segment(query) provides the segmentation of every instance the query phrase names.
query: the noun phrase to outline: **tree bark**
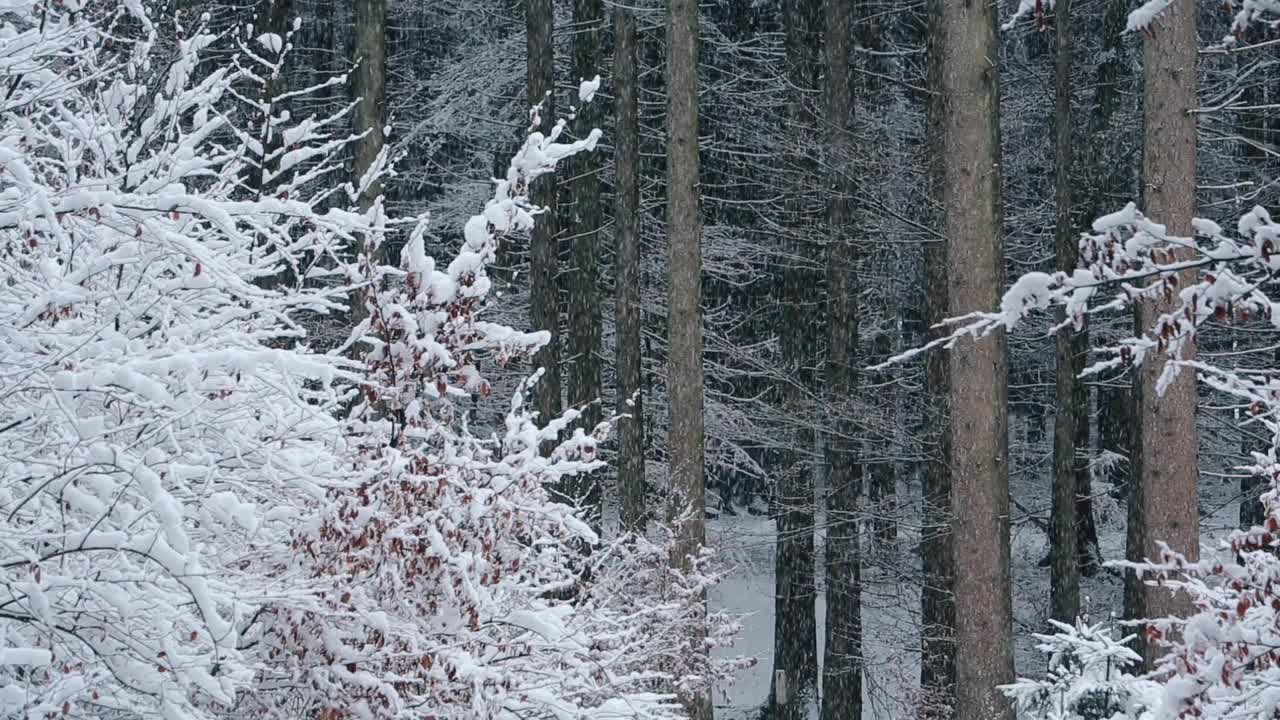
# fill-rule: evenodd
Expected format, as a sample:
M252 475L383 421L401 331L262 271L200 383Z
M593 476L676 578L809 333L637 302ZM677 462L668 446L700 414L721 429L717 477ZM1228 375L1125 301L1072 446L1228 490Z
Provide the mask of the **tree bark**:
M896 494L896 467L892 457L885 457L885 444L881 442L874 447L868 447L868 455L874 459L868 461L869 491L874 539L882 551L893 552L897 536L898 500ZM869 379L873 389L865 393L869 401L872 395L884 414L877 417L894 417L898 400L896 386L889 372L877 372ZM876 334L873 344L872 364L884 363L892 356L892 340L888 333ZM870 446L873 436L869 434L868 441Z
M1267 152L1272 140L1272 133L1268 126L1267 110L1263 109L1268 105L1265 89L1275 86L1271 62L1260 68L1254 68L1254 73L1262 76L1261 80L1251 81L1244 89L1239 103L1249 109L1237 112L1238 133L1245 140L1240 143L1240 163L1239 178L1242 183L1248 183L1257 188L1265 187L1274 170ZM1238 511L1239 527L1246 530L1264 523L1265 511L1260 495L1269 487L1263 476L1249 474L1240 479L1241 496ZM1264 444L1258 443L1247 430L1241 434L1241 456L1250 459L1252 450L1265 450ZM1246 70L1244 58L1237 58L1237 75ZM1280 360L1280 350L1276 350L1273 361ZM1243 421L1243 415L1237 418L1237 422Z
M600 185L600 158L596 152L579 153L572 160L572 223L571 228L573 267L568 277L568 322L567 355L569 360L567 391L570 406L582 409L582 427L590 433L601 420L601 306L597 281L600 273L598 247L602 217ZM589 81L600 69L600 29L603 22L601 0L574 0L574 59L575 77ZM600 483L595 476L585 475L579 478L577 493L592 520L598 524L602 512ZM582 137L599 124L601 117L601 102L580 103L575 96L577 122Z
M777 534L775 564L774 670L785 672L787 703L778 704L775 687L770 694L774 719L801 719L817 690L817 653L814 515L813 429L808 419L812 417L813 313L804 308L813 295L816 278L805 267L812 246L803 227L803 199L811 189L804 186L815 181L812 163L801 135L815 124L805 96L814 74L812 65L813 29L819 0L783 0L788 85L787 114L793 135L787 167L797 181L787 202L789 231L786 235L782 264L782 322L778 332L784 372L779 381L779 395L788 432L776 493Z
M687 571L705 543L704 443L703 348L701 296L702 278L698 119L698 8L696 0L667 0L667 154L668 188L667 217L669 289L669 334L668 389L670 408L670 463L672 514L675 536L670 558L674 567ZM683 693L680 699L690 720L709 720L713 714L709 695L704 693ZM689 647L702 648L706 625L693 627Z
M387 0L355 0L354 9L355 42L354 49L356 66L352 73L352 92L357 103L353 113L354 131L363 136L354 145L353 179L358 183L374 164L384 145L386 64L387 50L386 30ZM366 211L382 192L381 182L374 182L360 195L359 206Z
M922 573L921 604L921 696L920 717L924 720L948 720L954 716L956 669L954 581L955 569L952 528L952 474L950 462L949 354L941 349L930 352L925 359L925 402L923 414L927 460L923 477L920 546ZM943 93L944 46L942 13L945 0L926 0L926 44L927 48L926 143L930 196L941 201L943 197L946 106ZM941 335L940 323L949 315L949 271L946 242L928 242L922 251L925 271L924 322L928 341ZM942 214L932 218L941 227Z
M1117 209L1133 195L1133 178L1126 160L1116 157L1114 123L1122 96L1120 84L1129 66L1123 35L1128 13L1127 0L1107 0L1100 28L1103 49L1102 58L1096 69L1094 98L1088 125L1090 163L1091 195L1086 202L1086 221L1091 223L1093 219ZM1096 385L1099 419L1098 424L1099 446L1102 451L1123 457L1125 461L1108 467L1107 478L1121 498L1127 496L1129 481L1129 466L1132 456L1132 382L1126 370L1101 377Z
M1087 396L1079 376L1086 350L1083 333L1061 330L1055 338L1057 356L1052 508L1051 517L1051 596L1052 618L1072 625L1079 613L1079 561L1077 519L1077 497L1080 492L1089 493L1087 468L1079 458L1080 452L1088 448ZM1055 53L1055 182L1056 216L1055 246L1058 269L1069 273L1077 267L1079 255L1077 235L1073 224L1071 175L1072 159L1072 25L1070 0L1057 0L1054 7ZM1084 436L1081 446L1079 435L1082 427Z
M387 0L355 0L353 11L354 27L354 41L353 50L355 66L351 78L351 91L356 104L352 115L354 133L361 136L355 144L353 152L352 181L357 185L374 165L384 146L385 93L387 43L386 32ZM353 327L363 321L368 314L363 293L359 291L352 293L349 320ZM374 181L358 196L358 206L363 211L368 211L383 191L381 181ZM370 261L376 263L382 262L383 246L369 251ZM372 243L365 237L362 247L352 249L358 253L364 253Z
M1156 543L1162 541L1191 560L1198 559L1199 539L1198 490L1198 446L1195 419L1197 399L1194 372L1185 369L1160 397L1154 389L1164 360L1157 356L1144 363L1137 373L1134 388L1136 413L1132 489L1130 518L1140 525L1129 533L1128 558L1160 560ZM1174 7L1158 18L1144 41L1144 117L1143 177L1145 213L1155 221L1166 225L1170 233L1190 238L1196 205L1196 118L1190 111L1196 107L1196 14L1193 7ZM1185 614L1191 610L1187 596L1148 586L1133 575L1127 577L1126 618L1153 618ZM1136 331L1151 332L1156 318L1173 307L1173 294L1164 300L1140 304L1136 317ZM1150 666L1159 648L1140 639L1145 663ZM1179 288L1195 282L1195 271L1187 271L1179 279ZM1192 345L1182 359L1194 359L1196 349Z
M862 713L862 680L861 559L859 543L859 498L861 491L861 469L857 456L857 433L852 402L857 385L858 317L856 287L857 246L849 208L854 194L852 131L854 108L850 83L851 0L826 0L827 124L830 132L828 163L830 173L828 214L829 236L827 271L828 291L828 349L826 367L830 433L827 440L828 485L825 562L826 584L826 613L821 710L821 720L860 720Z
M632 416L618 425L619 443L618 469L623 529L634 532L642 531L647 517L645 495L644 419L642 369L640 271L639 175L640 171L638 107L638 81L636 19L632 10L619 6L614 9L615 37L614 90L616 98L615 167L616 178L614 227L616 252L616 344L618 413Z
M533 329L549 331L551 340L535 355L534 363L545 371L534 391L535 406L543 422L559 416L561 410L559 301L557 283L559 264L558 241L559 231L555 206L555 177L548 175L534 182L531 201L547 210L538 217L530 239L530 312ZM527 44L527 99L530 107L542 102L542 132L548 132L554 123L554 77L553 8L551 0L525 0ZM574 502L573 487L559 488L558 500Z
M950 410L948 459L952 475L952 537L955 568L954 583L956 657L956 718L1013 719L1012 706L996 687L1013 681L1012 620L1009 567L1009 527L1006 340L1002 331L983 339L961 340L948 355ZM942 58L939 87L944 111L941 116L943 229L947 251L949 314L953 317L997 307L1004 286L1003 239L1001 230L998 41L996 4L941 0L941 12L929 16Z

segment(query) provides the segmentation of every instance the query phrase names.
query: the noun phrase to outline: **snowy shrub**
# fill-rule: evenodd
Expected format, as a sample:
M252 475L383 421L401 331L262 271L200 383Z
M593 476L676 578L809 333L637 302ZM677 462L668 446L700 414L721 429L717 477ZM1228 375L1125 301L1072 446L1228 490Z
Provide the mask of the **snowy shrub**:
M703 597L712 573L672 574L664 546L634 538L606 543L568 507L551 502L546 486L602 467L597 446L610 427L577 428L578 412L538 419L523 407L523 384L497 432L473 433L455 401L491 392L482 370L531 354L548 338L481 320L497 243L528 231L539 211L527 201L528 184L600 137L561 144L562 123L546 136L532 132L482 212L466 223L462 248L443 270L424 251L425 218L389 219L378 200L365 213L354 209L362 189L390 169L385 154L355 188L342 180L346 116L292 118L284 105L324 86L279 93L274 82L291 48L290 36L184 28L173 19L161 30L143 5L48 1L0 8L0 431L0 708L26 716L213 718L218 717L674 717L676 689L706 688L735 666L708 659L736 628L727 618L713 618L703 646L688 647L690 623L708 624ZM346 344L321 351L307 329L340 327L351 296L364 306ZM403 227L409 236L399 265L382 264L380 245ZM233 44L228 63L201 62L217 42Z
M1079 618L1074 626L1050 620L1057 632L1053 634L1035 634L1037 649L1049 655L1049 665L1044 678L1021 678L1015 683L1000 688L1015 704L1020 718L1049 720L1120 720L1139 717L1143 707L1144 691L1149 690L1151 683L1139 680L1128 671L1141 663L1141 658L1127 646L1128 638L1116 638L1112 631L1102 623L1091 625Z
M255 638L264 607L310 603L300 578L271 570L288 566L289 538L303 508L341 482L334 382L359 378L353 364L307 351L298 316L320 317L342 307L344 291L314 286L305 279L337 266L338 254L364 220L355 214L317 209L323 198L312 191L336 149L315 122L281 127L294 154L278 164L304 161L308 170L263 178L263 159L245 139L262 133L236 124L237 94L254 91L254 78L241 66L201 70L200 55L218 39L204 28L160 30L140 3L7 2L0 17L0 431L0 707L28 717L55 715L198 718L233 705L256 678ZM243 180L257 177L258 192L249 191Z
M526 333L479 319L490 284L486 272L501 242L530 228L539 211L526 197L530 183L570 155L593 148L599 131L575 143L558 143L562 122L547 136L532 131L482 212L466 222L462 249L443 271L425 254L423 225L412 230L398 268L377 263L381 233L375 228L357 265L367 316L352 334L350 345L360 347L368 370L346 431L359 453L350 467L359 487L337 493L317 505L314 519L294 538L299 570L328 586L320 607L276 615L268 643L281 671L274 684L311 687L310 701L300 705L298 696L278 696L293 711L324 717L416 717L424 706L436 717L672 717L681 713L673 693L678 688L705 688L737 666L711 663L708 654L736 630L728 620L716 622L705 647L687 647L689 622L706 623L702 598L709 576L671 574L665 548L634 537L606 543L567 506L552 501L547 487L603 466L596 447L610 429L608 421L590 432L574 425L580 414L574 409L544 423L523 406L523 394L536 375L517 389L501 432L474 435L456 401L491 392L482 368L531 355L549 338L546 332Z

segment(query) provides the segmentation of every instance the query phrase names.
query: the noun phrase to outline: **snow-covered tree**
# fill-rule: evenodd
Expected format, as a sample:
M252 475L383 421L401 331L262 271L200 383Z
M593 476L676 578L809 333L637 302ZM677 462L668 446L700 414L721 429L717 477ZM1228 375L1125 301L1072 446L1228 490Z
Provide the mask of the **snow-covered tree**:
M596 447L611 424L568 432L579 413L539 419L523 407L524 383L498 432L472 433L464 403L491 391L481 369L531 354L547 337L480 320L497 243L528 231L539 211L526 198L530 181L598 141L598 131L572 144L532 132L481 214L466 222L462 249L443 270L425 253L425 218L391 219L377 197L361 212L356 203L390 168L384 151L355 186L342 181L346 109L319 117L290 115L328 85L286 92L277 83L293 36L244 28L221 34L154 14L145 5L51 2L5 7L0 25L0 468L0 707L28 717L420 717L426 707L434 717L668 717L680 714L675 692L704 689L736 667L708 657L735 629L729 618L712 618L705 645L688 648L689 625L708 623L701 598L716 576L699 563L686 575L667 570L667 545L633 537L605 544L571 507L551 502L546 485L602 466ZM333 334L353 297L367 310L346 343L318 343L308 329ZM405 229L408 237L399 267L380 263L379 245ZM216 67L201 60L221 42L231 61Z
M1082 267L1070 272L1025 274L1014 282L996 311L976 313L951 321L955 330L935 344L952 345L965 334L980 337L998 327L1012 328L1033 311L1061 305L1067 313L1057 332L1083 325L1092 315L1129 308L1142 298L1167 297L1173 308L1157 318L1152 330L1101 349L1104 358L1085 369L1086 374L1136 363L1165 361L1157 387L1162 390L1178 372L1195 372L1202 383L1238 400L1248 411L1248 422L1272 439L1269 448L1253 454L1253 463L1240 469L1271 481L1261 498L1265 512L1262 526L1238 531L1195 563L1163 546L1161 556L1134 563L1116 563L1189 598L1194 609L1187 618L1165 617L1143 619L1145 635L1164 648L1152 677L1165 685L1152 710L1155 717L1269 717L1280 700L1280 570L1280 452L1280 380L1267 363L1253 370L1224 366L1207 359L1182 360L1181 351L1213 322L1247 326L1273 333L1280 325L1275 280L1280 271L1280 225L1258 206L1240 217L1232 234L1205 218L1194 221L1197 237L1175 237L1130 205L1097 221L1081 239ZM1177 277L1193 270L1196 282L1180 287Z
M1058 632L1051 634L1033 634L1039 642L1037 649L1049 656L1049 667L1043 678L1021 678L1016 682L1000 688L1015 704L1019 717L1040 720L1119 720L1139 716L1152 683L1140 680L1132 674L1132 669L1141 663L1141 657L1125 644L1130 638L1118 638L1107 623L1091 624L1079 618L1073 626L1053 620L1049 621Z
M284 37L247 35L236 63L215 69L201 67L202 54L221 39L199 20L190 28L152 13L143 3L6 3L0 17L0 402L0 706L28 718L55 715L200 718L234 705L259 672L253 639L265 607L310 602L299 578L270 571L285 564L298 511L339 483L335 381L358 379L354 363L309 352L300 322L342 309L345 291L312 281L335 267L365 218L337 210L321 210L337 189L323 180L344 140L326 137L326 122L260 111L251 124L241 100L254 104L263 78L284 54ZM281 141L271 156L264 143L277 132Z
M545 331L526 333L479 319L490 284L486 271L503 240L530 230L540 211L526 195L533 179L553 170L558 161L594 147L600 131L572 143L559 143L563 120L548 135L532 130L482 212L465 223L463 248L443 270L425 252L423 223L412 230L398 268L377 263L382 232L374 231L358 262L367 315L349 341L362 349L368 373L352 411L348 437L358 450L352 466L359 487L319 501L313 519L293 540L300 568L318 582L330 582L321 606L276 616L269 640L273 657L284 658L276 684L309 686L315 690L300 708L297 696L278 696L291 710L326 717L414 717L424 705L437 717L566 717L588 712L597 716L664 717L680 714L671 693L689 686L702 689L733 666L711 664L707 651L725 641L733 624L721 621L705 648L685 648L683 627L702 622L700 597L709 576L666 574L666 550L637 537L607 544L569 506L552 502L547 488L602 467L597 448L611 424L569 430L580 417L577 408L544 422L524 406L524 395L537 374L517 389L501 433L472 434L462 403L492 390L481 369L532 355L549 337Z

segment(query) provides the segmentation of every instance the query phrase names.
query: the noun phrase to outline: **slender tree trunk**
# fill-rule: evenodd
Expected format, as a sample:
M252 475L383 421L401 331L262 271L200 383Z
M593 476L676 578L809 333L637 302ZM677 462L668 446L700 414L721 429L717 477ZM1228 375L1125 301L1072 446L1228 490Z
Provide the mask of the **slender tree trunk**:
M353 178L358 183L375 163L384 146L386 61L387 55L386 22L387 14L387 0L355 0L354 9L355 40L354 49L356 67L352 74L352 91L357 103L353 113L354 131L363 135L354 148ZM368 209L382 192L381 182L374 182L360 196L359 201L361 209Z
M282 108L278 104L278 99L284 87L284 72L280 71L269 77L263 85L257 110L250 118L261 131L258 163L247 162L241 176L245 185L257 198L261 198L264 183L269 175L277 170L279 163L278 156L275 152L279 147L282 139L271 121L272 117L278 116ZM254 30L255 34L271 33L284 40L288 34L288 22L292 7L292 0L266 0L260 3L255 19L259 23ZM261 287L274 288L294 280L293 274L287 266L276 273L256 278L254 283ZM279 53L268 53L267 57L278 62L280 57ZM179 3L179 7L185 7L187 3ZM261 238L260 243L266 243L266 238Z
M1116 156L1113 146L1116 138L1114 125L1122 95L1120 84L1129 66L1123 35L1129 9L1126 0L1107 0L1100 29L1103 50L1102 59L1097 66L1093 104L1089 119L1089 177L1096 182L1086 203L1086 222L1112 211L1132 196L1133 177L1128 164ZM1127 496L1129 481L1129 463L1132 457L1132 413L1133 407L1131 383L1126 370L1103 378L1096 385L1097 391L1099 447L1102 451L1123 457L1125 462L1112 465L1107 472L1107 478L1118 491L1119 497Z
M1076 509L1081 477L1078 453L1087 448L1087 398L1079 375L1085 350L1081 334L1063 330L1057 335L1056 408L1053 465L1053 483L1051 525L1051 602L1053 619L1072 624L1079 613L1079 575ZM1071 168L1072 164L1072 25L1070 0L1057 0L1054 9L1054 26L1056 42L1055 69L1055 151L1056 227L1055 238L1057 267L1070 273L1078 263L1078 243L1072 216ZM1086 443L1082 448L1077 443L1077 431L1083 415ZM1084 492L1088 493L1087 468L1084 474Z
M535 363L545 371L535 390L535 407L544 422L559 415L561 410L559 297L557 283L559 264L558 241L559 231L555 207L555 178L550 175L536 181L531 198L534 203L547 209L539 218L532 232L529 249L530 263L530 311L533 328L550 332L550 341L535 355ZM525 0L528 102L530 106L542 103L542 132L548 132L556 120L553 101L554 78L553 9L552 0ZM574 502L573 487L560 488L562 500Z
M646 516L640 284L639 187L638 59L635 15L632 10L619 6L614 9L615 51L613 88L616 98L615 169L616 176L614 229L616 250L616 342L618 386L618 413L633 416L618 426L620 444L618 462L623 528L630 531L643 531Z
M596 152L578 154L573 159L572 249L573 267L568 279L569 288L567 353L569 362L567 390L569 405L583 409L582 424L588 433L600 422L601 376L601 304L597 281L600 274L598 246L602 221L600 185L600 158ZM601 0L574 0L574 57L575 77L589 80L600 71L600 29L603 22ZM591 517L598 522L602 512L600 483L594 476L584 475L579 480L577 492ZM582 136L598 125L602 117L600 101L582 104L575 96L573 102L578 103L577 122Z
M858 317L856 287L857 246L851 220L850 204L854 195L852 129L854 110L850 82L851 0L826 0L827 123L829 128L828 156L830 201L828 206L829 236L827 271L828 289L828 349L826 367L830 433L827 440L828 487L825 560L826 582L826 613L821 720L860 720L862 713L862 676L861 563L859 540L859 498L861 490L861 468L857 459L857 433L852 402L857 384Z
M1244 140L1240 145L1240 181L1256 187L1263 187L1270 177L1270 165L1266 150L1271 141L1271 133L1267 126L1267 114L1265 110L1249 109L1238 111L1239 134ZM1266 511L1259 495L1269 487L1263 476L1249 474L1240 479L1241 496L1238 511L1239 526L1244 529L1260 526L1264 521ZM1264 90L1271 84L1273 72L1268 68L1256 68L1254 72L1262 75L1262 81L1249 81L1240 99L1240 104L1249 108L1256 108L1268 105ZM1241 457L1249 458L1253 450L1264 450L1263 446L1251 438L1250 432L1242 432ZM1237 75L1246 70L1244 58L1237 58ZM1280 349L1275 358L1280 361ZM1237 423L1244 418L1237 416Z
M1006 341L1002 332L988 338L962 341L948 355L950 387L949 460L952 474L952 517L956 638L956 718L1000 720L1013 717L1012 706L996 687L1013 680L1012 615L1009 568L1009 527ZM940 35L942 116L942 195L948 268L948 309L953 317L998 306L1004 280L1000 203L1000 153L997 7L992 3L971 3L966 0L941 0L941 12L930 16L933 33Z
M384 145L386 56L387 52L386 26L387 0L354 0L354 64L351 89L356 105L353 112L353 130L360 138L355 144L353 155L352 178L354 184L360 183L374 165ZM355 292L351 299L350 323L354 327L367 317L367 310L362 292ZM359 207L367 212L382 193L382 181L374 181L358 197ZM382 262L382 246L370 252L372 262ZM363 247L354 249L359 253L371 244L366 238Z
M805 303L813 297L815 278L804 266L812 247L805 233L802 202L811 189L804 185L815 181L812 161L801 151L803 131L814 126L806 95L812 77L811 56L816 9L820 0L783 0L783 10L786 33L786 63L789 88L787 113L793 136L788 168L797 180L787 204L789 226L782 266L782 321L778 336L784 368L779 391L785 422L790 430L777 483L777 546L775 558L774 679L779 671L785 672L786 704L778 703L776 688L770 693L774 718L802 718L817 688L817 660L813 466L809 459L813 453L812 411L813 313L805 311Z
M886 445L882 442L868 449L868 454L876 459L869 461L870 498L873 530L876 543L885 551L892 551L897 538L898 501L896 494L896 471L894 459L884 456ZM874 389L865 394L870 401L873 395L878 406L886 409L884 417L894 417L898 400L896 388L889 373L879 372L871 376L871 384ZM873 363L878 364L887 361L892 355L892 340L888 333L876 334L873 344Z
M667 0L667 159L668 181L667 228L669 247L669 333L668 388L670 408L670 463L672 510L676 536L671 559L674 566L686 571L705 543L704 444L701 281L702 263L699 175L698 100L698 9L696 0ZM710 698L706 693L684 694L680 699L690 720L710 720L712 713ZM691 630L690 647L702 647L705 625Z
M951 453L949 353L937 349L927 355L925 363L925 405L923 410L927 457L922 492L920 553L922 570L921 609L921 699L920 716L926 720L947 720L954 717L956 670L954 581L955 571L952 528L952 471L949 458ZM941 14L946 0L926 0L927 85L930 91L926 98L926 152L931 196L940 201L943 197L946 106L943 93L943 70L946 59ZM926 289L924 315L927 339L932 341L942 332L939 325L949 314L949 271L946 242L927 242L923 251ZM941 227L942 215L934 218Z
M1156 356L1140 368L1134 386L1136 417L1131 501L1137 509L1129 515L1139 526L1130 532L1127 557L1160 559L1157 541L1193 560L1198 559L1199 539L1198 490L1198 446L1195 419L1197 399L1194 372L1184 370L1160 397L1154 387L1163 365L1163 358ZM1143 179L1145 214L1166 226L1171 234L1190 237L1196 205L1196 118L1190 111L1196 107L1196 9L1174 6L1157 20L1144 42L1144 117ZM1126 618L1139 618L1184 615L1192 608L1186 595L1148 586L1137 577L1129 577L1126 599L1139 605L1126 604ZM1172 308L1173 298L1140 305L1136 319L1137 331L1152 332L1155 319ZM1159 648L1143 642L1143 656L1149 667ZM1188 271L1179 278L1179 288L1194 283L1195 271ZM1182 359L1194 359L1194 345Z

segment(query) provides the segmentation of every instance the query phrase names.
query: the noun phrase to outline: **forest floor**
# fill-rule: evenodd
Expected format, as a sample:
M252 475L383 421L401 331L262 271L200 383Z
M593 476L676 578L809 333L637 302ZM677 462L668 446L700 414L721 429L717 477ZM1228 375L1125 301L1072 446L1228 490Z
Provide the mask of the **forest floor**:
M919 666L919 604L918 507L907 505L900 508L899 538L893 547L867 548L869 535L864 528L863 605L865 669L864 674L864 717L888 720L913 718ZM709 596L711 609L740 614L743 630L734 647L718 651L722 655L756 657L756 665L741 672L732 686L718 690L714 699L717 720L755 720L768 697L772 672L775 529L772 519L743 512L708 521L708 541L731 571ZM1048 458L1013 438L1015 470L1011 473L1011 490L1022 509L1014 507L1011 522L1011 554L1017 673L1035 675L1043 672L1047 658L1035 649L1037 642L1031 633L1046 632L1050 590L1049 569L1039 565L1049 551L1043 526L1049 504ZM1237 510L1236 487L1230 482L1206 481L1201 484L1202 530L1205 544L1213 543L1234 527ZM1125 542L1125 509L1108 494L1109 486L1095 482L1095 511L1103 560L1123 559ZM1082 580L1081 607L1095 622L1122 611L1123 583L1118 573L1104 569ZM818 656L821 663L826 606L821 586L816 601ZM898 490L900 498L920 498L919 485L900 481ZM822 518L818 518L816 573L822 582Z

